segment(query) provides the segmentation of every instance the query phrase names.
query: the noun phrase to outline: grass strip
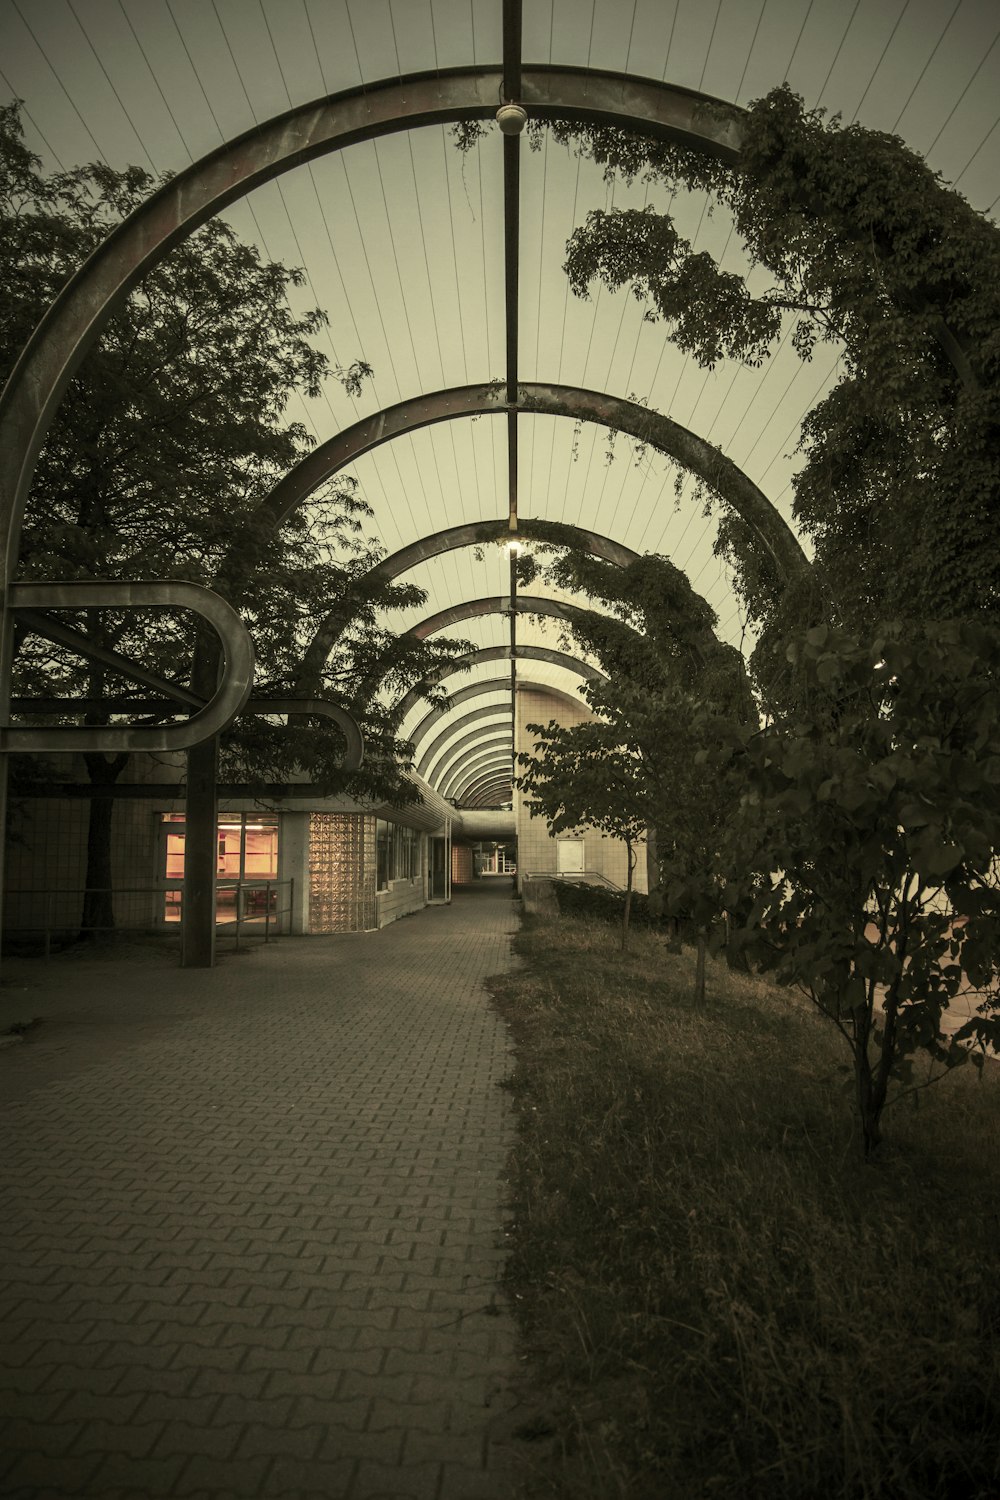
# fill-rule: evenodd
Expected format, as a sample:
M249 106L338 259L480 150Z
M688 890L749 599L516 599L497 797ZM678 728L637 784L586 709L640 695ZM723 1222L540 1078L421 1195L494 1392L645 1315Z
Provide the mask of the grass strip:
M496 1004L513 1032L516 1060L510 1081L520 1125L511 1168L509 1291L529 1357L539 1414L520 1435L540 1438L525 1493L569 1500L674 1500L716 1496L804 1500L998 1500L1000 1480L1000 1065L988 1064L982 1080L966 1069L888 1109L885 1146L874 1166L860 1162L843 1041L793 993L711 965L706 1003L692 1005L694 955L670 955L660 937L637 932L626 956L609 928L565 917L527 920L515 944L523 967L492 981Z

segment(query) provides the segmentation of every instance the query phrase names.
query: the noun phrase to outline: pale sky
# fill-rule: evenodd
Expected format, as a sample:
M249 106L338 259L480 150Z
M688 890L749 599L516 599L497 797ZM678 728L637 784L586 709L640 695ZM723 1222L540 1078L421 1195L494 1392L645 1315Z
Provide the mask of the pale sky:
M500 0L0 0L0 91L25 99L29 144L52 166L96 160L176 171L251 125L325 93L421 69L501 60ZM498 377L504 370L501 138L496 128L464 159L437 126L337 152L262 188L226 214L245 238L257 240L269 256L307 269L303 305L321 304L331 316L326 351L339 362L368 359L376 375L356 403L331 386L327 398L291 408L322 440L376 408L425 391ZM1000 189L1000 5L994 0L585 0L524 0L524 59L631 71L746 104L786 78L807 103L900 135L978 208L996 215ZM708 375L675 351L627 293L575 300L561 269L570 232L592 206L643 204L645 188L609 193L597 171L550 144L522 153L520 378L556 380L640 398L722 447L790 518L792 456L802 418L836 375L837 351L826 346L804 367L787 347L753 372L724 364ZM579 523L643 551L667 554L717 610L721 635L739 645L743 621L724 570L711 551L716 528L686 496L675 506L672 471L655 453L637 467L625 443L608 466L605 429L588 426L575 441L571 422L523 415L520 421L520 514ZM506 513L506 455L502 418L445 423L379 448L354 470L376 514L375 531L390 552L431 530ZM446 554L409 575L429 591L426 608L395 617L399 629L460 599L506 593L506 559L497 547L479 562L469 552ZM675 206L680 231L740 273L748 269L721 216L709 219L700 196ZM494 616L455 629L485 645L506 642L506 621ZM521 623L519 639L555 645L555 632ZM531 675L565 688L573 685L558 668L537 666Z

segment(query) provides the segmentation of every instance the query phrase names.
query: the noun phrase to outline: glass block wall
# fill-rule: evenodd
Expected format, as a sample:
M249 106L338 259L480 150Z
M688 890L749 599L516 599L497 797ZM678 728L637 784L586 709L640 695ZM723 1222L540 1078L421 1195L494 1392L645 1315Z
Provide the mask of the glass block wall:
M366 815L333 813L313 813L310 818L309 861L310 900L309 931L314 934L371 930L377 926L375 880L375 818Z

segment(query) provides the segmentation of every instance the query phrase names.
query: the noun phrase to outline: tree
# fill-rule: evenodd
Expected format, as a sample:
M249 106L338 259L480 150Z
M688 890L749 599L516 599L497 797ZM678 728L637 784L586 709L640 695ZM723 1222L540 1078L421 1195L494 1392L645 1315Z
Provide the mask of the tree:
M760 364L784 329L805 361L821 339L841 345L843 375L805 420L800 445L806 461L794 481L796 519L812 540L827 618L861 628L875 618L989 614L1000 602L1000 550L996 545L1000 455L1000 231L945 185L898 138L823 118L783 85L754 104L741 119L741 162L737 168L678 146L599 127L557 124L555 133L604 166L608 175L643 176L669 191L704 188L732 217L750 264L771 275L772 285L759 295L677 234L668 212L594 211L569 241L567 269L573 289L582 295L595 278L614 289L628 284L653 318L666 321L671 339L708 368L724 357ZM722 513L718 546L732 562L744 596L758 623L769 624L781 603L780 592L734 515ZM785 618L776 633L803 622Z
M313 441L302 424L287 420L291 396L316 397L329 377L356 393L369 371L363 361L335 370L313 343L327 318L319 309L295 314L288 294L303 283L303 273L265 260L218 218L184 242L138 285L83 363L67 392L41 454L22 532L21 578L180 578L215 586L241 611L254 639L260 690L274 696L293 690L303 649L319 621L339 597L351 599L354 619L325 668L324 685L344 699L347 683L385 649L391 638L375 611L422 601L420 590L368 577L383 551L363 535L369 509L350 480L328 485L276 529L260 505L280 476L303 456ZM138 168L117 172L98 164L47 176L24 144L16 104L0 110L0 265L3 279L0 361L5 375L49 302L80 262L156 185ZM285 779L298 764L331 790L343 785L337 732L289 731L246 719L237 721L223 742L229 772L249 778ZM108 723L107 695L126 700L135 687L109 670L29 636L17 662L19 692L88 699L86 723ZM189 624L179 617L91 612L77 622L95 643L133 657L163 677L183 676L195 644ZM404 799L414 793L401 778L394 725L378 707L363 726L373 753L351 788ZM110 799L94 798L91 803L86 886L92 893L110 889ZM449 649L416 643L397 666L397 680L407 687ZM127 757L95 754L86 757L90 779L107 785L121 777ZM90 931L114 924L110 895L87 897L81 926Z
M572 726L527 724L527 731L536 735L535 755L521 754L518 758L523 769L517 779L517 787L527 795L527 804L533 815L544 816L552 834L575 830L585 823L596 828L603 836L618 839L626 844L627 878L621 933L621 948L624 953L627 945L637 845L645 835L649 820L641 763L635 751L619 743L615 727L599 719Z
M623 568L602 562L565 543L545 571L550 582L586 595L609 611L576 610L568 623L575 641L599 662L607 677L586 683L583 694L600 721L589 737L570 731L544 742L539 776L546 773L580 808L582 800L573 783L588 793L586 820L600 826L597 817L635 819L652 832L657 854L650 887L661 895L670 916L683 920L698 949L696 996L702 998L708 927L718 912L720 830L727 813L727 789L697 761L699 752L743 723L757 722L740 655L715 637L715 613L692 589L685 575L665 559L649 555ZM602 796L603 757L624 762ZM591 775L585 775L582 751L591 749ZM548 544L557 548L562 538L550 527Z
M805 690L801 705L735 749L745 787L728 842L728 902L752 903L739 937L752 959L800 988L843 1035L850 1052L865 1157L877 1149L886 1105L970 1059L982 1067L982 1048L1000 1043L997 980L1000 969L1000 892L996 880L1000 847L1000 630L974 621L928 625L918 632L890 624L865 640L825 626L814 628L789 648ZM949 1042L941 1035L942 1015L961 989L970 985L981 994L980 1008ZM918 1078L917 1056L927 1059L926 1075Z

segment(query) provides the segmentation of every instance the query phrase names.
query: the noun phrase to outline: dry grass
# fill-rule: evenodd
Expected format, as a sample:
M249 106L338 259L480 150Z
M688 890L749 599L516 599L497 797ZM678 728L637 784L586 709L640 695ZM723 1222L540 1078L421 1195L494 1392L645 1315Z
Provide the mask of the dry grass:
M621 958L613 931L566 919L526 925L518 944L526 966L495 982L496 1001L513 1030L519 1058L510 1085L519 1107L520 1137L513 1162L510 1290L532 1355L536 1389L546 1393L535 1428L555 1430L528 1492L574 1500L767 1496L769 1500L998 1500L1000 1478L1000 1065L988 1064L983 1082L965 1070L887 1113L884 1151L875 1166L863 1166L856 1143L842 1041L791 993L711 967L705 1007L692 1005L693 955L670 956L658 938L636 933L633 952Z

